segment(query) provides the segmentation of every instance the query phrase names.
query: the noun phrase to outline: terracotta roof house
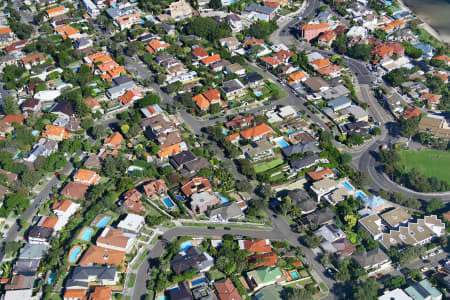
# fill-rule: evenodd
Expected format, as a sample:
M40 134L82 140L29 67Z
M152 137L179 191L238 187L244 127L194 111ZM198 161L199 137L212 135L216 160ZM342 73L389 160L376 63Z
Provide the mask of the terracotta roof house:
M405 55L404 54L405 48L399 44L397 43L386 43L384 44L380 44L375 46L371 52L372 55L376 55L382 58L390 57L394 55L401 56Z
M42 134L42 136L55 141L61 141L65 139L69 138L69 134L68 130L62 127L49 124L45 126L45 130Z
M304 71L299 71L289 74L288 78L289 80L289 84L291 84L291 85L305 80L309 77L308 76Z
M166 193L168 190L168 188L166 184L165 183L164 179L157 179L159 180L154 180L149 182L142 186L145 192L148 197L152 197L153 195L158 194Z
M57 7L51 8L46 10L47 15L50 19L51 18L67 13L65 12L68 12L68 9L63 6L59 6Z
M123 196L124 200L121 206L128 210L129 211L134 213L139 214L143 211L142 203L141 199L142 195L140 192L135 189L131 189L131 190L126 191Z
M143 98L144 96L140 91L136 90L128 90L124 95L119 98L119 102L123 104L124 105L126 105Z
M244 127L248 127L253 122L254 118L254 116L249 116L237 115L231 120L226 123L225 126L231 129L235 130L240 129Z
M201 63L206 66L208 66L212 64L221 60L221 56L218 54L214 54L214 55L201 59Z
M186 196L190 196L196 193L213 190L211 184L208 179L207 180L206 176L198 177L196 176L194 177L181 182L181 190Z
M329 31L322 32L319 37L318 40L320 44L330 47L335 38L336 38L337 34L333 31L327 30Z
M194 46L192 52L193 57L197 60L201 60L209 56L208 52L202 47L200 46Z
M395 30L404 28L406 24L406 22L400 19L399 19L389 23L386 23L384 27L381 28L381 30L383 30L389 33L393 32Z
M317 24L305 24L301 25L301 31L302 37L308 41L308 42L313 39L317 37L321 33L329 30L330 28L329 24L327 23L321 23Z
M443 55L433 57L432 59L435 60L443 61L444 62L448 65L450 65L450 59L447 55L443 54Z
M267 57L263 57L259 59L266 64L268 66L272 68L275 68L281 64L281 62L277 59L271 56L265 56Z
M78 182L82 184L89 185L87 186L95 184L99 179L99 175L94 171L82 169L79 169L76 173L73 178L74 182Z
M92 111L96 111L100 109L101 107L97 99L98 98L90 97L85 99L84 98L84 102L91 110Z
M331 169L327 167L327 168L320 169L311 171L307 173L308 177L312 179L314 181L321 180L325 178L330 178L334 177L334 174Z
M230 278L227 278L222 280L218 280L214 282L214 286L217 292L218 296L220 300L242 300L241 296L240 296L238 291L234 285Z
M239 240L239 248L243 250L247 250L253 253L263 253L272 252L272 248L269 240L267 239L256 239L254 240Z
M416 108L411 108L407 110L402 114L402 117L406 119L411 119L419 116L423 113L418 109Z
M109 137L104 140L104 146L107 147L118 148L123 141L124 139L122 135L118 132L113 132Z
M181 142L180 144L176 144L163 148L161 148L157 155L158 155L159 158L163 159L176 154L182 151L182 150L180 146Z
M125 258L126 252L109 249L101 247L95 245L91 245L84 253L78 264L81 266L92 266L96 264L105 265L113 265L117 267Z
M88 289L66 289L64 294L63 298L69 300L83 300L87 298L85 297Z
M281 49L283 50L281 50L273 55L273 57L280 61L280 62L287 63L291 57L295 55L295 53L291 51L285 50Z
M114 250L121 251L128 253L132 250L136 240L136 235L124 232L123 230L113 228L109 226L102 231L101 235L97 238L96 242L97 246Z
M35 53L22 58L20 60L21 65L27 69L31 69L32 66L39 64L44 62L45 60L44 56L40 53Z
M240 134L242 138L247 139L258 140L272 132L272 130L267 124L263 123L259 124L259 125L240 131Z
M12 183L16 181L18 179L18 175L14 173L1 169L0 170L0 174L3 174L7 176L7 179L8 183Z
M62 195L67 198L77 200L84 200L89 186L86 185L81 183L75 182L69 182L63 189L61 192Z
M245 48L250 47L254 45L264 45L265 43L263 39L250 38L243 42L242 46Z
M58 222L58 218L57 217L47 216L41 224L40 226L45 227L51 228L55 230L56 230L55 227Z
M420 97L419 101L423 101L426 102L428 106L436 106L440 104L440 100L442 96L440 95L429 93L423 93Z
M10 124L14 123L23 124L24 120L25 120L26 116L17 114L7 114L2 120L2 121L7 123Z
M265 266L266 267L274 267L278 258L278 255L274 252L267 252L269 253L265 253L253 255L248 257L247 260L251 269L252 269Z
M155 39L148 43L148 46L145 47L146 50L152 54L157 52L158 51L165 49L171 46L169 43L163 42L161 43L159 40Z
M88 300L111 300L112 298L112 289L111 287L101 286L97 286L91 294L89 295Z
M220 104L220 92L216 89L210 88L209 90L201 94L195 95L192 99L201 110L205 110L209 109L210 105L215 104Z

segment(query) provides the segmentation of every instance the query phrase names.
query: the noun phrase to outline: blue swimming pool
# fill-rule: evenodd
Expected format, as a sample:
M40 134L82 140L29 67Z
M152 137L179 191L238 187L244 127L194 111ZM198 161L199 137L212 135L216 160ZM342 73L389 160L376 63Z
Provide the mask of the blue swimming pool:
M193 246L192 245L192 241L188 241L181 243L180 248L180 250L185 251L189 249L189 247Z
M49 276L49 277L47 281L47 285L52 284L54 281L55 273L51 273Z
M93 231L93 230L89 228L85 230L82 235L81 238L83 240L89 241L91 238Z
M300 277L297 271L292 271L294 272L290 272L291 275L294 280L296 280L300 278Z
M168 197L165 197L161 199L166 206L166 207L170 209L174 207L175 205L171 199L169 198L171 197L166 196Z
M158 296L157 300L166 300L166 297L164 296Z
M354 190L354 189L347 181L343 181L342 183L345 187L346 189L350 191Z
M254 94L258 97L262 96L262 93L260 92L255 92Z
M103 219L98 222L96 226L97 228L101 228L105 227L107 223L111 220L111 218L107 216L106 215Z
M227 135L228 133L229 132L225 129L222 129L222 133L223 135Z
M201 278L195 280L191 282L192 286L194 287L203 283L206 283L207 281L205 277Z
M183 197L179 196L181 195L176 195L176 197L179 201L183 202L184 201Z
M290 130L289 130L285 133L290 134L291 134L295 132L296 131L292 129Z
M33 130L32 133L33 136L37 136L39 134L39 130Z
M285 148L289 146L289 144L283 139L279 140L276 142L282 147L280 148Z
M222 203L224 204L229 202L229 200L225 197L216 192L216 194L219 198L220 197Z
M75 263L78 257L82 250L79 246L78 248L73 249L71 253L70 252L69 262L71 263Z
M356 194L357 197L362 199L366 199L367 197L365 194L360 191L359 190Z

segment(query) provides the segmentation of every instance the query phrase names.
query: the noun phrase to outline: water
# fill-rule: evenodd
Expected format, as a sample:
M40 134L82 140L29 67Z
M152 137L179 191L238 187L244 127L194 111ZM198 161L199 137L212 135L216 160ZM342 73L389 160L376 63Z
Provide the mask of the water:
M230 201L225 197L216 192L216 195L220 197L222 204L228 203Z
M192 241L185 241L187 242L183 242L180 246L180 250L185 251L189 249L192 245Z
M367 198L367 196L363 193L359 191L356 193L356 195L357 197L363 199Z
M47 283L47 285L49 285L53 283L54 281L55 273L51 273L49 276Z
M414 13L431 26L438 32L444 41L450 44L450 3L446 0L403 0L406 6L410 8Z
M69 260L70 263L75 263L79 255L82 250L79 246L78 248L73 249L70 255Z
M191 282L192 286L194 287L203 283L206 283L207 281L205 277L203 277L198 279L197 279Z
M289 146L289 144L283 139L280 140L276 142L282 147L280 148L285 148Z
M97 223L96 227L98 228L102 228L106 226L106 225L110 220L112 218L105 216L107 217L105 217Z
M167 206L167 208L171 209L170 208L174 207L174 203L172 201L169 197L166 197L162 199L163 203Z
M89 228L84 231L82 237L81 235L81 239L88 241L89 241L93 232L93 230Z
M294 271L290 273L294 280L295 278L295 280L298 279L299 279L299 275L297 271Z
M344 181L342 184L344 185L346 189L350 191L354 189L353 188L348 182Z

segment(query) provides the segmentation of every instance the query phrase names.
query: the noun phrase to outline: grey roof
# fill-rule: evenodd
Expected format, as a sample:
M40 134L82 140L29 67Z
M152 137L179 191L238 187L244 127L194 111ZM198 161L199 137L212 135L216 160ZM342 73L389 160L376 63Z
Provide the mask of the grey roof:
M192 294L190 290L186 285L186 282L180 282L177 289L171 289L170 292L170 299L173 300L189 300L193 299L192 296Z
M326 241L331 242L333 242L341 238L342 238L346 237L345 233L334 224L328 224L321 227L321 228L314 232L315 235L319 235L323 237Z
M363 267L367 267L381 263L387 260L389 260L389 258L380 248L376 248L369 251L364 250L360 252L353 255L353 259L360 265Z
M297 206L301 209L302 212L308 212L313 210L316 209L317 205L316 201L315 201L304 191L300 189L296 189L288 192L288 195L291 199L293 204Z
M321 87L329 87L329 84L319 77L310 77L304 81L304 85L314 91L318 91Z
M306 216L307 220L311 223L313 223L319 225L325 224L334 219L334 213L329 207L325 207Z
M329 100L327 104L329 107L333 107L333 108L348 104L351 104L351 100L348 97L344 96L340 96L340 97L334 99L330 101Z
M82 266L78 266L73 269L72 275L71 273L70 279L76 281L87 281L89 277L94 277L94 275L97 279L104 280L114 280L116 275L116 267L100 267L92 266L86 267Z
M176 274L180 274L187 270L192 268L201 269L201 265L208 260L208 257L196 247L192 246L187 250L179 253L173 257L170 263L171 267Z
M321 151L315 146L314 142L307 142L305 143L300 143L293 145L287 147L282 149L282 153L286 156L289 157L293 155L294 154L300 153L305 154L303 153L311 152L316 153Z
M212 210L208 212L208 216L213 217L211 216L221 215L223 219L227 219L225 220L236 218L243 216L243 213L241 209L237 203L233 201L234 202L231 202L227 203L220 207Z
M20 249L19 254L19 258L22 259L38 259L43 258L49 247L48 245L36 244L31 244L27 243Z
M297 169L301 169L306 168L316 163L317 160L319 160L319 155L316 153L312 154L311 154L304 157L300 157L290 161L289 163L291 167Z
M34 275L39 265L40 259L20 259L16 261L14 265L13 272L15 274Z
M256 72L252 72L254 73L251 73L242 77L242 79L245 85L248 85L246 84L257 82L264 79L264 77L258 73Z
M245 8L244 13L258 12L257 13L265 14L269 15L273 13L276 9L272 7L267 6L263 6L255 3L251 3Z
M82 48L82 47L90 45L92 42L93 41L89 38L87 37L83 37L74 41L74 47L77 48Z
M117 85L107 90L108 93L112 95L116 94L128 89L133 89L135 86L134 82L132 81L128 82L123 84Z
M129 77L125 75L120 75L120 76L113 78L113 81L115 85L119 85L124 84L129 82L133 82L133 80Z
M238 15L234 14L231 14L227 16L224 18L228 21L232 21L237 22L235 21L240 21L241 19Z
M229 93L244 88L243 84L237 79L233 79L222 83L221 89L226 93Z
M69 101L62 101L60 102L59 102L52 108L51 113L59 113L57 112L64 114L68 116L73 116L75 113L75 106L73 102Z
M184 165L186 163L195 160L197 157L192 151L188 150L184 151L183 151L171 157L170 162L176 169L178 169Z
M34 238L44 239L48 240L51 236L53 232L53 229L51 228L39 226L34 226L30 231L28 235L29 237Z
M195 173L202 169L211 167L208 161L208 160L202 157L201 157L191 161L190 161L184 164L183 170L181 171L182 175L182 177L184 173L191 174Z

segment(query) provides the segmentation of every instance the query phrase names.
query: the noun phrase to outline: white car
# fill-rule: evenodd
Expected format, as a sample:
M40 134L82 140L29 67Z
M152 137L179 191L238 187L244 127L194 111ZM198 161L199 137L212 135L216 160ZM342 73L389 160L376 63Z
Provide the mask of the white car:
M432 257L436 255L437 254L433 252L429 254L429 257Z
M438 254L443 253L443 249L440 249L435 252Z

